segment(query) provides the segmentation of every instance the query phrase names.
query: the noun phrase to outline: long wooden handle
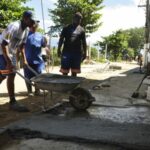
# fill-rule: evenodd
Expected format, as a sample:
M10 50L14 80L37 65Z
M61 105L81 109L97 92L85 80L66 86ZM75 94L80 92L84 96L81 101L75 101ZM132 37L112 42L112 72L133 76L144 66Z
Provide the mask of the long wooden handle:
M12 70L16 73L28 83L33 86L35 86L35 84L31 82L32 81L22 75L21 73L16 70Z
M39 75L35 70L28 65L25 66L33 73L37 76Z

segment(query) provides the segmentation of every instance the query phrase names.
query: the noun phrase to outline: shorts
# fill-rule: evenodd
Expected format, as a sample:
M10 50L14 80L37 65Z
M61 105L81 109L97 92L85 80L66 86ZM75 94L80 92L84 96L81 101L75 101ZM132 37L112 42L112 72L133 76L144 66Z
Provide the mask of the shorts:
M80 73L81 71L80 67L81 65L81 53L73 52L63 52L61 60L61 67L60 72L65 73L69 73L70 69L72 73Z
M5 59L3 55L0 55L0 76L7 76L11 74L14 74L14 72L9 70L6 70L6 66L7 64Z
M33 70L39 74L43 73L45 68L45 67L44 63L40 63L42 64L29 64L29 65ZM27 68L24 68L24 76L29 79L30 79L36 76L34 73Z

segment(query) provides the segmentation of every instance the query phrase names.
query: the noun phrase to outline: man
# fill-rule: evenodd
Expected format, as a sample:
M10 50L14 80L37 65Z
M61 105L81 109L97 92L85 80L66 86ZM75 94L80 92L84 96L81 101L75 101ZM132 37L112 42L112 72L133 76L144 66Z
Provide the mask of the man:
M31 25L29 34L28 35L25 47L25 54L28 64L33 70L39 74L43 73L45 69L45 63L42 57L42 48L47 46L47 42L46 37L41 34L41 33L35 31L37 30L39 21L32 21L32 25ZM24 68L24 74L26 78L30 79L35 76L36 76L30 69L26 68ZM32 90L32 86L30 84L26 83L28 92L28 96L33 96ZM38 96L41 95L41 94L39 89L35 88L35 92L34 95Z
M9 24L6 29L2 32L2 35L0 39L0 83L5 79L7 78L7 84L8 94L10 99L9 103L10 109L12 109L16 111L23 112L28 111L28 109L24 106L18 103L15 98L14 85L15 74L13 70L16 69L16 56L18 52L17 53L18 48L22 54L23 58L23 63L26 64L27 64L24 52L24 46L28 32L28 31L27 27L31 25L31 21L33 16L31 11L25 11L22 16L22 19L20 20Z
M138 64L140 65L139 72L142 73L142 69L143 61L143 49L141 49L138 53Z
M49 70L51 59L50 45L50 37L46 34L45 33L45 37L47 41L47 46L44 48L42 48L42 57L44 61L45 65L45 70L48 74L50 70Z
M81 13L79 12L78 12L73 16L73 20L72 24L68 25L69 26L64 27L61 33L58 45L58 57L61 57L61 67L60 71L61 73L62 71L63 75L68 75L70 68L71 70L71 74L72 76L76 76L78 75L76 74L81 72L80 67L81 63L86 57L86 49L87 49L85 32L83 28L80 25L82 17ZM61 53L61 48L64 43L64 46L62 51Z

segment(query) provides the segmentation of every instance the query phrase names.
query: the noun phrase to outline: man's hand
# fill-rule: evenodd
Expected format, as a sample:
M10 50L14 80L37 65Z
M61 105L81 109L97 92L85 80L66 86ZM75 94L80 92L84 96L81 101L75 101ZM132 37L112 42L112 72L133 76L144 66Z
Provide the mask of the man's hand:
M11 71L15 68L11 62L8 62L6 66L6 70L10 70Z
M23 68L27 67L28 66L28 62L26 61L27 60L23 61Z

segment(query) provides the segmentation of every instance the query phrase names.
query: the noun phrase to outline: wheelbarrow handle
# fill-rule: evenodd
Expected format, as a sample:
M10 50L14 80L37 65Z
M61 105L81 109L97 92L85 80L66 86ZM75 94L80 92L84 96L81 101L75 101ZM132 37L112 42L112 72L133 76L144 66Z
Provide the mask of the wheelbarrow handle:
M31 80L22 75L20 72L15 69L13 69L13 73L14 71L16 73L28 83L33 86L34 86L36 85L32 82L31 81ZM35 74L35 76L36 76L40 75L33 69L28 65L24 66L27 67L31 72Z
M33 73L37 76L39 75L33 68L28 65L24 66L26 67Z
M24 77L21 73L14 69L13 72L16 73L28 83L33 86L35 86L34 83L31 82L28 78Z

